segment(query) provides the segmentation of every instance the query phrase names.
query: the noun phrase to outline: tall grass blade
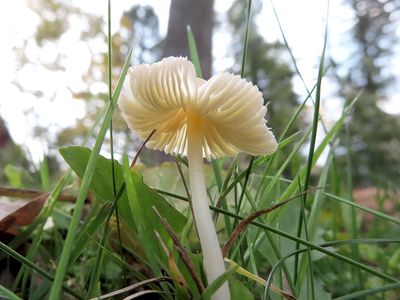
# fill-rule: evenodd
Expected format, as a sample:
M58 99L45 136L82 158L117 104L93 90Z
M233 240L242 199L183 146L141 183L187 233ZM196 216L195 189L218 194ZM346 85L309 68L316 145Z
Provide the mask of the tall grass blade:
M381 293L392 290L400 290L400 283L392 283L394 284L389 284L385 285L360 291L345 295L340 297L334 298L334 300L342 300L361 299L367 299L367 297L378 293Z
M189 50L191 60L195 68L196 73L197 77L202 78L203 78L200 61L198 53L197 45L190 26L187 26L187 30Z
M339 201L346 204L359 209L366 212L390 222L396 224L396 225L400 225L400 219L391 216L375 210L359 204L355 202L351 201L339 196L335 195L331 193L325 192L324 194L330 198L335 199L333 200Z
M240 75L243 79L244 75L245 68L247 53L248 43L249 39L250 27L251 16L252 0L248 0L248 2L246 14L246 22L244 38L243 43L243 50L242 55L241 68Z
M118 82L116 89L113 95L112 101L108 104L100 130L97 138L84 175L82 181L81 187L78 195L75 208L68 231L59 263L56 270L55 279L52 286L49 297L51 299L59 299L61 287L68 267L70 256L79 222L82 213L84 201L92 178L96 163L97 157L99 153L107 131L109 127L116 103L119 97L125 77L126 76L132 51L130 50L121 75Z
M321 90L325 56L327 43L328 27L328 15L326 19L324 38L324 43L319 66L317 83L316 94L316 98L314 108L314 112L310 144L304 185L304 190L307 191L308 190L311 176L311 172L313 165L313 159L316 143L317 130L318 126L320 105L321 99ZM297 236L299 237L301 236L303 219L304 218L303 214L300 214L298 223ZM294 280L296 284L298 270L297 268L298 264L298 255L295 256L294 273ZM303 197L302 202L302 206L305 207L307 199L307 192ZM309 267L311 271L312 269L312 261L310 257L309 262ZM311 278L311 282L314 282L312 271L310 272ZM296 249L299 249L299 244L296 244Z
M108 0L107 16L108 40L108 95L110 103L112 103L112 45L111 22L111 0ZM120 255L123 260L122 250L122 246L120 226L120 222L118 210L118 205L115 206L115 211L117 223L117 228L119 247ZM113 132L113 121L111 117L109 132L111 160L114 161L114 153ZM112 184L113 189L113 193L114 199L117 194L116 180L115 169L114 164L111 164ZM126 275L124 269L123 270L123 276L127 284Z

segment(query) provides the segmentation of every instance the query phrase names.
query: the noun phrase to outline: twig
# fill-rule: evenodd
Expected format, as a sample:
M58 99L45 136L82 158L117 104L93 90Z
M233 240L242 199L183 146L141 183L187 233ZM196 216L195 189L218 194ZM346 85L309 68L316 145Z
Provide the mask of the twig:
M201 295L204 291L204 287L198 275L194 266L190 260L183 246L176 235L175 234L171 227L160 214L156 207L153 206L153 208L160 220L160 221L171 237L174 243L175 247L187 268L199 291Z
M239 236L247 227L251 222L262 215L266 214L280 207L293 200L306 193L306 191L304 191L284 201L278 203L270 207L256 211L240 221L238 225L235 228L230 237L223 247L222 249L222 253L224 257L226 257L230 249L233 244L237 239Z

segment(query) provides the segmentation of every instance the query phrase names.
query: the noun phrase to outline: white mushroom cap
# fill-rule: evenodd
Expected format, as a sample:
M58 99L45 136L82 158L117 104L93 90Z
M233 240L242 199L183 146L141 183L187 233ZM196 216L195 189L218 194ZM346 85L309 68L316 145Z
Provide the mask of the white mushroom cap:
M168 57L154 64L142 64L130 68L120 97L119 106L123 116L131 130L135 131L140 139L146 139L153 129L157 130L147 144L149 148L163 151L168 154L181 155L185 156L187 152L187 123L189 119L195 123L202 135L203 155L208 159L245 152L254 155L272 154L277 148L277 143L273 134L266 125L265 115L268 109L263 105L262 94L256 86L239 76L227 73L218 73L207 81L197 78L193 64L185 58Z

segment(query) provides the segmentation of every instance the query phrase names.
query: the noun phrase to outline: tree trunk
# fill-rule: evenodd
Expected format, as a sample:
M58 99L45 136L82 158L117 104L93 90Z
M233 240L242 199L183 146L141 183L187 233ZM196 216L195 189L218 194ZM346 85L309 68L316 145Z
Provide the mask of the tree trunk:
M11 138L8 130L2 118L0 116L0 149L5 148L6 145L13 142Z
M214 22L213 4L214 0L172 0L170 8L168 30L163 53L165 57L170 56L184 56L189 57L189 50L187 38L187 25L190 25L196 41L204 79L208 79L211 75L212 61L212 33Z

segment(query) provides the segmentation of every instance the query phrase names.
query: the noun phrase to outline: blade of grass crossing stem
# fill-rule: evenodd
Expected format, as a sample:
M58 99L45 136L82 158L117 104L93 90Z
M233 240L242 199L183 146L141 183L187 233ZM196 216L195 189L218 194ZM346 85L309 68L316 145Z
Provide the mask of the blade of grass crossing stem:
M71 251L74 241L80 218L82 213L84 201L86 197L96 164L96 161L98 156L112 117L115 107L117 101L122 88L125 77L126 76L132 51L130 50L124 66L111 102L108 104L100 130L94 146L93 151L89 159L88 164L83 177L80 190L76 201L76 205L68 231L60 261L57 267L55 278L49 296L50 299L58 299L63 281L68 267Z

